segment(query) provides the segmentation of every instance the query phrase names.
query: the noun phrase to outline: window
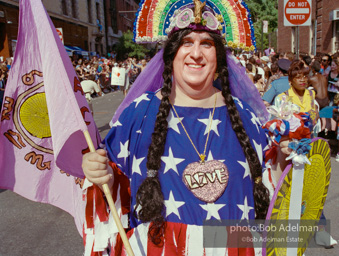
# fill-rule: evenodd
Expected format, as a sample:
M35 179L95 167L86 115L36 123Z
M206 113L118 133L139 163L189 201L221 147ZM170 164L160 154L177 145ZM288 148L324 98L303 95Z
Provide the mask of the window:
M62 12L64 15L68 15L67 8L66 0L62 0L61 5L62 3Z
M72 16L75 18L77 18L77 11L76 6L77 8L76 1L77 0L72 0Z
M96 4L96 19L100 21L100 5L97 1Z
M88 11L88 19L89 23L90 23L94 22L92 20L92 6L91 2L93 2L91 0L87 0L87 4L88 8L87 7Z
M118 25L117 18L116 5L115 1L117 0L111 0L110 2L110 6L111 22L111 26L113 30L113 31L116 35L118 32Z

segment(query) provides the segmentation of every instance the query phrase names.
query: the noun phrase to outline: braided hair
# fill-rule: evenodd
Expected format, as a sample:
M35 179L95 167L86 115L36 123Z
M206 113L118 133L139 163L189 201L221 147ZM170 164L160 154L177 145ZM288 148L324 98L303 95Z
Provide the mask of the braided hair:
M182 43L182 39L193 31L190 29L184 29L173 33L164 46L163 61L164 59L164 70L163 75L164 83L161 92L162 97L157 116L151 143L148 150L147 161L146 165L148 170L154 170L156 174L152 177L147 177L139 187L136 196L136 203L134 215L143 222L151 222L148 235L152 242L157 245L161 245L166 224L164 216L165 211L164 200L158 175L158 171L161 166L161 156L163 155L166 141L168 124L167 120L171 107L169 99L171 93L172 85L173 62L177 52ZM232 97L229 86L227 65L226 58L226 50L222 37L214 33L208 33L213 39L215 44L217 60L217 72L221 81L222 89L222 94L225 100L232 126L240 143L246 158L249 163L252 179L260 181L254 183L253 193L254 195L256 218L264 218L267 212L269 199L269 193L267 189L261 181L262 169L258 156L252 146L244 128L238 111ZM138 211L140 205L140 210Z

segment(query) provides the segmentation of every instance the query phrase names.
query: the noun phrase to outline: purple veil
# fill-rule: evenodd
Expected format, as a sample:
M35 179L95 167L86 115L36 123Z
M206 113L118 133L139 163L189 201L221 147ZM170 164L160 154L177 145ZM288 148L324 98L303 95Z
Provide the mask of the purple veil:
M254 111L262 123L268 122L269 115L257 89L253 84L246 74L245 69L228 50L227 55L227 62L229 73L230 88L232 95L246 102ZM116 111L110 124L111 127L118 119L123 110L137 98L147 91L151 91L154 92L162 87L163 81L162 74L164 69L163 56L163 49L157 53L147 65L145 69L139 75L126 97Z

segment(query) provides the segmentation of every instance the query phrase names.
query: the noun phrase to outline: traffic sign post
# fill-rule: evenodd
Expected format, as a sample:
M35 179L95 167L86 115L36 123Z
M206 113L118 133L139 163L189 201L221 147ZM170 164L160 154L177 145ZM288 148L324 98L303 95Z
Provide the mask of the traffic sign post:
M312 8L312 0L284 0L284 26L296 26L296 39L297 43L296 48L297 57L299 58L299 26L311 26Z

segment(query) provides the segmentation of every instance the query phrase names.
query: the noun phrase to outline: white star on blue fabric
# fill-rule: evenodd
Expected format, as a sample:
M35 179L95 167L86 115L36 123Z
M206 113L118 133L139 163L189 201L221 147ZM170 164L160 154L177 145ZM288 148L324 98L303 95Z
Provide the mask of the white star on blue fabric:
M169 115L167 119L168 123L168 128L170 128L177 132L179 135L180 133L180 131L178 125L180 122L180 118L182 122L183 118L184 120L183 116L181 119L180 117L178 118L173 115L173 111L170 111Z
M142 133L141 129L139 130L138 130L135 132L141 134Z
M129 145L129 141L128 139L125 143L124 145L121 141L120 144L120 153L116 156L119 158L124 158L124 163L126 163L126 158L129 156L130 152L128 150Z
M141 175L142 175L140 167L141 162L146 158L144 157L138 159L134 156L133 155L132 171L132 175L133 173L137 173Z
M246 162L240 161L238 161L239 164L243 166L245 170L243 178L244 179L248 176L249 176L251 180L251 174L249 166L247 159L246 158Z
M114 123L113 124L111 127L111 128L121 126L123 125L118 121L120 120L118 120Z
M249 215L248 215L250 210L254 209L253 207L249 206L248 207L247 197L246 195L244 201L243 205L239 204L237 204L238 207L241 211L242 209L243 214L242 215L241 220L245 219L249 220Z
M147 94L142 94L141 96L134 100L134 102L136 102L135 108L137 108L138 104L142 101L144 100L149 101L151 100L147 97Z
M205 132L204 135L208 134L210 127L211 125L211 132L212 130L219 136L220 136L218 130L217 126L221 123L221 121L217 119L216 120L212 120L212 122L211 124L212 114L210 111L209 116L209 118L207 119L199 119L197 120L205 124L206 126Z
M171 147L169 147L169 155L167 156L162 156L161 159L165 164L164 174L171 169L179 175L177 168L177 165L185 160L186 159L176 158L174 157L172 151Z
M179 208L186 203L182 201L176 201L173 195L173 193L171 190L169 194L169 199L164 201L166 208L166 217L173 213L178 216L179 219L181 219L178 209Z
M208 154L208 156L206 161L208 161L215 160L212 154L211 149ZM226 161L224 160L218 160L216 161L222 162Z
M240 102L239 98L232 96L233 99L236 103L237 101L237 103L243 110L243 105L241 101Z
M260 163L262 164L263 162L263 156L262 145L261 144L257 144L255 140L252 140L255 147L255 149L259 158Z
M222 219L220 217L220 216L218 212L221 208L225 206L227 204L220 204L209 203L205 204L199 204L201 208L203 208L206 212L207 210L207 215L206 220L208 220L212 218L213 217L218 220Z
M259 127L261 127L261 123L258 117L252 112L248 110L250 113L252 118L251 119L252 123L255 124L258 132L259 134Z

